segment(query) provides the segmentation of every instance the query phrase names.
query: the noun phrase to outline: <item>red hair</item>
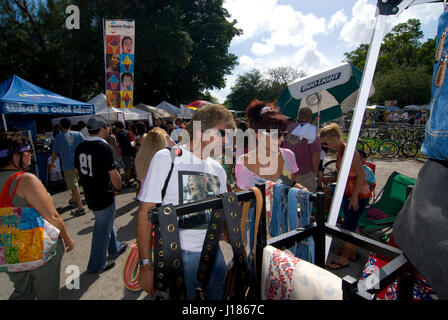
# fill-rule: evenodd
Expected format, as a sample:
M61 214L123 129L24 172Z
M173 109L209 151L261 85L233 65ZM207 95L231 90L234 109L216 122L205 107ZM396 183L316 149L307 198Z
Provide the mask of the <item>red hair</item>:
M281 114L276 110L274 109L272 105L256 99L252 100L246 110L246 114L248 121L249 128L254 129L256 132L260 129L277 129L280 131L285 131L288 125L286 117Z

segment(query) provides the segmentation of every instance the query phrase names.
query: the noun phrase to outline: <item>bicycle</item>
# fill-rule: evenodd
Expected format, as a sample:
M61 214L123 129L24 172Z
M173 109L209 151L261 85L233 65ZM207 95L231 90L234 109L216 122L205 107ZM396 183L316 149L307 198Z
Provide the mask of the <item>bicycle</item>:
M384 139L368 138L359 138L355 149L364 151L368 157L377 152L384 158L393 158L397 156L400 150L398 143L390 139L382 140Z
M421 135L414 138L415 139L405 141L402 145L402 153L407 157L415 157L421 148L422 145L425 137L424 135Z

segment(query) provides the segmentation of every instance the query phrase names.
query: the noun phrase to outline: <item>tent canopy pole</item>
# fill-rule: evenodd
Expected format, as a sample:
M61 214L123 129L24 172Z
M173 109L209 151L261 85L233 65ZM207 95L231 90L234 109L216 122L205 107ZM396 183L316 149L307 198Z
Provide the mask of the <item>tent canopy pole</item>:
M8 131L6 120L5 115L6 114L2 113L2 119L5 132Z
M333 197L328 219L328 224L335 226L339 213L353 157L367 104L367 102L380 50L381 44L385 34L385 29L388 15L398 15L411 6L426 3L443 2L443 0L438 1L428 0L404 0L399 2L384 0L378 0L377 7L377 15L375 27L371 40L367 56L360 87L351 124L348 138L342 161L341 168L339 172L335 191ZM331 244L332 237L326 236L326 259L327 259Z

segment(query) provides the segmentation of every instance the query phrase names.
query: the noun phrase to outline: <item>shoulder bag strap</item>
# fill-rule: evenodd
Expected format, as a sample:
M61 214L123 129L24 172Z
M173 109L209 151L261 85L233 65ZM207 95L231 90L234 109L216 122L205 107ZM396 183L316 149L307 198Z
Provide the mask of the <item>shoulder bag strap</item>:
M15 172L6 182L0 194L0 207L9 207L13 206L12 204L12 200L15 194L20 181L25 172ZM17 176L18 178L16 184L12 193L11 194L9 193L12 182Z

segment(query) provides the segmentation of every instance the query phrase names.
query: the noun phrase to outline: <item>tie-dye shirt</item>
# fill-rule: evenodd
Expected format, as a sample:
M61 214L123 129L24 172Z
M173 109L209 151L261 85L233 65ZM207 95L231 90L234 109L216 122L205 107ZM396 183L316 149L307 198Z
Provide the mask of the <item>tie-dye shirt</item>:
M284 165L283 169L279 178L275 179L270 179L276 183L282 183L289 186L292 184L291 175L297 173L299 169L298 168L296 162L294 153L290 149L279 148L283 157L284 161ZM256 181L262 178L256 174L249 169L243 164L242 156L237 160L235 168L236 184L242 189L246 189L255 186Z

